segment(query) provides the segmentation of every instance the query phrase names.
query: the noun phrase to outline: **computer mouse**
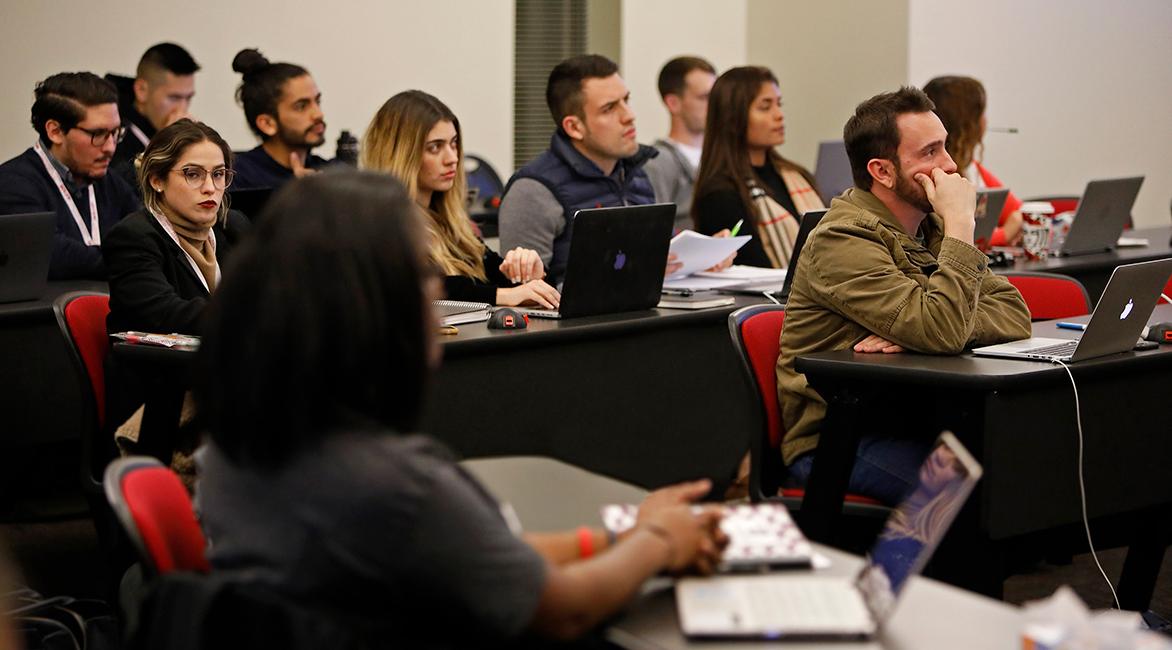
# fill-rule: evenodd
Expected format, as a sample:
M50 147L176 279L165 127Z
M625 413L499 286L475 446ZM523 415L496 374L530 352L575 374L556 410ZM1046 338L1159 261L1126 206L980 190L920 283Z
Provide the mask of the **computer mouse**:
M509 308L497 308L487 322L488 329L526 329L528 322L528 316L516 310Z

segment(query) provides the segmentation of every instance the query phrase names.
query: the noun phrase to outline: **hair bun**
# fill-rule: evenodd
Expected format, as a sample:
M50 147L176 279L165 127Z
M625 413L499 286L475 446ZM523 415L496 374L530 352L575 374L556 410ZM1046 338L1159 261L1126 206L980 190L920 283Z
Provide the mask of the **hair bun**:
M268 59L256 49L244 49L236 54L232 62L232 69L246 77L269 65L270 63Z

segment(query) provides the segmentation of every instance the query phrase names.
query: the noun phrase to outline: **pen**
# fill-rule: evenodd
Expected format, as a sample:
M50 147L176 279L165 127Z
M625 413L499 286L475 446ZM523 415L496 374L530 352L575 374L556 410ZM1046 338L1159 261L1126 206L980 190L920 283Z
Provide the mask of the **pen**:
M1057 328L1081 331L1085 331L1086 325L1082 323L1066 322L1059 322L1055 324Z
M460 332L457 327L452 325L441 325L439 328L439 335L456 335Z
M741 219L736 223L731 231L730 236L734 237L738 235L740 229L743 223L744 219Z

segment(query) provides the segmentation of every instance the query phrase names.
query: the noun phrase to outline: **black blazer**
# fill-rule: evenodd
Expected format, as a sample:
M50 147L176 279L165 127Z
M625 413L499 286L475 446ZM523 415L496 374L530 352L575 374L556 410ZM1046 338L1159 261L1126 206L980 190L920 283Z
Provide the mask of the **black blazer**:
M181 248L175 243L152 215L144 209L128 215L103 238L102 252L109 272L110 310L107 320L108 332L133 330L162 333L199 334L202 316L209 294ZM238 211L229 211L225 224L212 228L216 238L216 258L222 269L250 225L246 218Z

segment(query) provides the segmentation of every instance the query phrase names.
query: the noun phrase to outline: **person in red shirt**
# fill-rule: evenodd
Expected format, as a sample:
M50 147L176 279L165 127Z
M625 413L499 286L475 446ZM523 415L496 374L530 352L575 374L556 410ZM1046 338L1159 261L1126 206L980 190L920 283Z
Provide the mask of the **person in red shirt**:
M980 188L997 188L1005 186L994 174L983 166L979 160L983 155L983 137L986 131L986 92L980 81L968 76L943 76L932 79L923 89L936 106L935 111L948 131L946 149L963 175ZM1020 245L1022 232L1021 200L1010 191L1000 217L998 227L990 239L990 244L995 246Z

